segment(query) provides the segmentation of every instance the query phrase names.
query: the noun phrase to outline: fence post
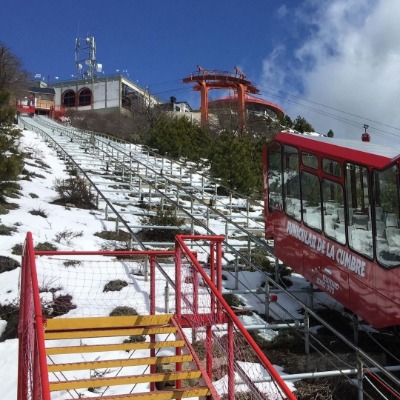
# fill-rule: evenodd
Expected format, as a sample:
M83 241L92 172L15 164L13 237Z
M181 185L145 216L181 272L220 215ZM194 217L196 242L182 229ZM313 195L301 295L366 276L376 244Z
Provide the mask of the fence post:
M234 344L233 323L229 318L228 325L228 399L231 400L235 399L235 370L234 361L235 357L234 352Z
M165 313L169 314L169 286L168 281L166 281L165 292Z
M304 312L304 324L305 342L305 354L307 354L307 356L310 352L309 329L309 315L307 309L305 309Z

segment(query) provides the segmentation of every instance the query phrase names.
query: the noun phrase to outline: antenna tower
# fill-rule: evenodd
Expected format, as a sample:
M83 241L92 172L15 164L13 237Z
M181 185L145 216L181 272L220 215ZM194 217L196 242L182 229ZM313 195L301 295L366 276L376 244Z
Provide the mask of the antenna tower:
M96 45L94 36L90 35L87 35L86 38L82 38L76 37L75 42L75 54L76 74L78 79L88 79L92 80L96 77L96 72L102 72L102 64L98 64L96 61Z

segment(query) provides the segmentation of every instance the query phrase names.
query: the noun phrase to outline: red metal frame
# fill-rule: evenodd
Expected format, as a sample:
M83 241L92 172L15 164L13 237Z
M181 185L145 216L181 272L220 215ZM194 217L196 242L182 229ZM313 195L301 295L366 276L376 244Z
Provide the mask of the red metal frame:
M270 213L268 206L268 158L266 145L263 150L265 230L266 238L275 240L274 251L276 257L333 297L346 307L375 327L381 328L400 324L400 295L396 286L400 280L400 268L387 269L380 266L376 260L369 259L351 249L347 244L343 245L331 239L324 234L313 229L285 214L283 210L275 210ZM320 158L325 157L336 160L342 165L347 161L378 169L387 167L397 159L393 156L393 152L385 156L383 151L379 153L367 153L367 148L378 149L369 143L358 142L360 149L346 147L340 145L340 141L328 138L315 138L285 133L280 133L273 140L283 145L287 144L297 147L301 151L311 152ZM327 256L328 250L324 252L318 250L318 246L312 246L290 234L290 227L301 230L316 243L323 243L324 249L331 249L331 257ZM340 255L351 256L363 263L363 274L359 274L344 266L339 260ZM344 186L344 177L330 177L331 180L339 182ZM322 178L322 170L315 171ZM299 170L307 169L302 165Z
M195 82L196 84L193 89L200 92L201 96L201 123L204 127L208 122L208 91L211 89L234 89L237 93L237 98L239 118L239 128L242 132L246 130L246 120L245 97L246 93L250 93L257 94L259 91L250 81L246 79L246 76L239 68L235 67L236 71L235 73L224 71L210 71L198 66L198 72L192 74L188 77L183 79L184 83Z
M227 323L228 331L228 352L227 357L229 365L228 378L228 399L235 399L235 372L237 368L235 361L234 332L242 334L257 355L260 362L269 373L286 398L292 400L296 399L280 376L239 320L222 296L222 243L225 238L221 236L187 235L177 235L176 240L175 251L159 251L155 250L141 251L34 251L32 235L28 231L22 259L22 267L19 338L18 400L50 400L50 394L44 335L44 327L46 322L42 315L35 261L35 256L91 255L118 256L147 255L150 260L150 314L156 314L156 256L175 256L175 315L173 321L192 354L199 368L204 372L203 376L215 400L220 398L212 384L212 324ZM193 312L197 313L198 299L197 282L199 273L212 296L212 307L209 314L197 315L182 315L182 257L190 263L192 282L197 288L193 291L195 308ZM209 346L206 353L206 366L203 367L182 329L190 326L194 331L201 326L206 326L207 342ZM211 254L211 279L206 273L197 259L196 253L192 252L186 244L187 240L209 241ZM182 370L182 363L176 363L176 371ZM181 381L176 381L176 387L181 388ZM177 348L177 355L182 349ZM156 340L152 336L151 341Z
M22 263L20 314L19 327L18 325L19 343L18 392L17 396L18 400L25 400L29 399L42 400L50 400L50 394L43 327L45 320L42 315L35 261L35 253L33 245L32 234L28 232L23 252Z
M177 251L176 268L176 276L181 275L180 271L181 267L181 261L178 256L184 253L192 263L192 267L199 273L208 287L212 292L215 299L219 304L221 311L223 310L228 320L228 331L229 337L228 342L231 343L228 356L228 359L234 360L233 337L233 331L232 327L236 326L237 330L241 333L257 355L261 363L270 374L272 378L287 397L287 399L295 400L296 398L287 386L276 370L248 332L234 312L227 303L222 295L222 291L218 289L218 283L211 280L199 263L197 259L186 244L184 240L207 240L211 242L222 244L224 237L220 236L184 235L176 235L176 250L181 249ZM228 385L230 388L229 399L234 399L233 374L228 375L229 381ZM181 292L177 290L176 297L176 307L182 301ZM210 371L213 369L207 364L213 361L207 357L207 361L206 370L211 378ZM212 339L211 326L207 326L207 335L211 342ZM180 325L181 313L177 313L176 318ZM218 271L217 276L222 276L222 271ZM218 254L221 256L221 249ZM217 321L218 319L218 311L217 314ZM214 246L211 244L211 248Z

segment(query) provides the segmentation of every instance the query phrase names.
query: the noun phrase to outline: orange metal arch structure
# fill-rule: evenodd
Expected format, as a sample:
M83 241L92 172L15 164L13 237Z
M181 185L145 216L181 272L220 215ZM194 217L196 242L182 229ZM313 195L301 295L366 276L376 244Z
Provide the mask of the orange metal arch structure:
M206 70L198 64L198 71L193 73L188 77L183 79L184 84L185 83L195 82L197 84L192 88L195 90L200 91L201 99L201 122L202 126L206 126L208 122L208 91L211 89L232 89L237 92L239 129L242 131L246 130L245 94L248 93L256 94L260 92L250 81L246 79L246 75L237 67L235 67L235 74L227 71Z

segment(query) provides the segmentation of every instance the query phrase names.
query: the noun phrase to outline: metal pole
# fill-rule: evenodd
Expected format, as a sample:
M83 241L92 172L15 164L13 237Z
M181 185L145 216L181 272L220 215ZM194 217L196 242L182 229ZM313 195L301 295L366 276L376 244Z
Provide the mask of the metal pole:
M148 258L146 258L144 265L144 276L146 283L148 280L149 273L148 270Z
M265 298L265 318L268 319L269 319L270 315L270 289L268 281L265 281L265 286L264 290Z
M354 313L353 317L353 321L354 335L354 342L355 346L358 346L359 338L359 331L358 318Z
M310 301L310 302L309 306L312 311L314 308L314 298L313 291L314 293L313 287L313 283L310 282L309 287L310 297L309 295Z
M279 261L276 257L275 262L275 282L279 282Z
M165 313L168 314L169 312L169 286L168 282L166 282L165 289Z
M235 370L234 363L235 357L234 350L235 352L234 345L234 335L233 324L230 319L228 322L228 399L231 400L235 399Z
M305 309L304 316L304 325L305 343L305 354L309 354L310 352L310 348L309 333L310 335L309 328L309 315L307 309Z
M358 389L358 400L363 400L363 366L361 361L358 357L357 364L357 371Z
M235 290L238 290L239 276L239 270L238 259L238 255L236 252L235 257Z

